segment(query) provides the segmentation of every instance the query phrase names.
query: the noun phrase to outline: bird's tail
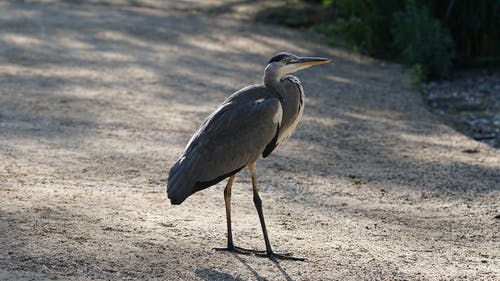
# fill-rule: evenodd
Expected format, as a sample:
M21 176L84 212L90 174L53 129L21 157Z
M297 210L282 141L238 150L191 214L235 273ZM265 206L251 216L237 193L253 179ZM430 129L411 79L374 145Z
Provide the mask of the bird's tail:
M192 192L194 186L194 182L191 176L191 165L186 165L185 161L187 156L183 156L174 164L170 170L169 175L167 187L167 193L168 197L173 205L177 205L182 203Z

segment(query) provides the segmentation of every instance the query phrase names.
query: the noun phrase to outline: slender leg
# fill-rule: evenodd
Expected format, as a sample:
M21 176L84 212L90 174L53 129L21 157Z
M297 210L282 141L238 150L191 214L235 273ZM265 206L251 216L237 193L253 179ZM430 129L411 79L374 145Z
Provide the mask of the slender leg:
M278 254L273 252L271 246L268 236L263 213L262 208L262 201L258 193L259 190L257 186L256 175L256 164L255 162L248 165L251 175L252 179L253 193L253 200L258 213L260 222L262 227L264 237L266 246L266 255L271 259L275 261L278 259L294 260L299 261L304 261L304 258L298 258L290 256L283 254Z
M234 248L234 246L232 236L231 215L231 194L232 184L234 180L235 176L236 175L234 175L229 178L228 182L224 191L224 198L226 211L227 225L227 248L230 250Z
M262 227L264 237L266 246L266 252L269 256L273 253L272 250L269 240L266 227L262 209L262 202L260 197L258 193L259 190L257 186L256 179L256 162L252 163L248 166L251 174L253 190L253 200L258 213L260 222Z
M235 175L230 177L224 190L224 198L226 211L227 227L227 248L214 248L215 250L220 251L227 251L236 252L242 254L250 254L254 250L245 249L240 247L234 246L232 237L231 214L231 192L232 186L235 176Z

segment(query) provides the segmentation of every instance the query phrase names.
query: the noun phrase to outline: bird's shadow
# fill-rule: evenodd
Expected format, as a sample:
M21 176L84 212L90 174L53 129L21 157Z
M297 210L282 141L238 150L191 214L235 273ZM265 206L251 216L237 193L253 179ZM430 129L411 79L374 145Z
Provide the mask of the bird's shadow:
M231 275L217 270L204 268L206 269L197 269L195 272L197 276L205 280L209 281L213 280L236 281L242 281L243 279ZM235 258L240 262L254 275L256 279L260 281L264 281L268 280L259 274L258 272L236 253L232 253ZM288 281L293 281L289 274L282 268L278 261L273 260L272 262L284 277Z

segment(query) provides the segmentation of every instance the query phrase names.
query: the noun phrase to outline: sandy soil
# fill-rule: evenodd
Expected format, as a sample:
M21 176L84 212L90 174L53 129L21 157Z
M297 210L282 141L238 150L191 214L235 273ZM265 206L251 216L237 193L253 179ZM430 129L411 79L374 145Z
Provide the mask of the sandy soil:
M81 279L238 280L341 280L442 279L499 280L500 152L460 134L429 113L400 67L322 45L315 34L248 21L257 6L246 1L205 2L198 4L188 1L110 1L0 1L0 280ZM278 264L261 257L236 255L211 250L226 244L223 183L192 196L180 206L170 206L164 193L168 170L205 116L233 91L260 80L265 62L275 53L285 50L299 54L334 57L335 63L300 72L307 97L304 119L294 136L267 159L258 162L259 181L270 238L275 250L308 258L307 262L282 261ZM265 249L260 227L252 201L249 173L242 170L233 187L233 229L237 246Z

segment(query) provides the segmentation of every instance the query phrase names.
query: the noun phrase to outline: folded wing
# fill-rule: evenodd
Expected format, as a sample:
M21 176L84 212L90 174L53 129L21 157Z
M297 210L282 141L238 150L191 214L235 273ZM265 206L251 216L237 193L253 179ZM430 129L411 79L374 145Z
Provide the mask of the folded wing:
M213 113L205 120L201 127L193 136L188 144L184 153L170 170L167 190L168 196L173 204L180 204L190 195L198 191L213 185L236 173L249 164L257 160L267 148L274 147L283 113L280 101L261 88L255 86L251 88L246 88L230 97Z

